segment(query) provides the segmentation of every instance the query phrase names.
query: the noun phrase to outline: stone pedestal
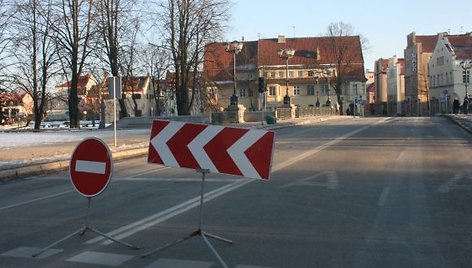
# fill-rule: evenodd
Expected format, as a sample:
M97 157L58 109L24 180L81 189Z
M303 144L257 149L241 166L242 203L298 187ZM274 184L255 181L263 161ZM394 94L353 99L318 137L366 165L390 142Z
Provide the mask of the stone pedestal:
M292 104L284 104L282 107L290 110L290 119L292 119L296 118L296 105Z
M244 114L246 109L243 105L239 104L240 105L232 105L228 106L227 112L228 114L228 118L231 123L243 123L244 121Z

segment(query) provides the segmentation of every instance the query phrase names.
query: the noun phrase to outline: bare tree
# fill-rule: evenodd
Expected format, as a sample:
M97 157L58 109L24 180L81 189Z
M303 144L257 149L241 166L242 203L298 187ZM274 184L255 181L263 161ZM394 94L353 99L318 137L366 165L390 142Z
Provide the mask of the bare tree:
M139 19L139 14L134 14L134 9L137 5L138 0L99 0L96 5L100 15L100 21L99 25L102 44L99 57L105 61L109 72L114 76L118 76L122 75L129 76L133 71L135 62L136 48L136 39L142 23ZM124 102L120 100L122 116L128 115ZM135 99L133 99L134 107L134 113L137 114L137 104Z
M176 92L178 115L189 115L194 95L196 94L192 94L192 98L189 98L189 85L193 83L195 90L198 69L202 62L204 45L220 36L228 18L229 4L228 0L169 0L161 5L162 13L161 29L165 38L166 45L170 51L172 56L173 68L175 72L175 90Z
M161 98L165 89L163 81L166 79L166 75L170 68L171 64L171 60L170 56L165 49L161 46L156 45L152 44L148 44L148 46L142 51L142 55L140 57L146 70L151 77L152 82L151 84L156 105L156 114L160 116L163 111L163 101Z
M340 106L340 113L343 114L342 88L344 82L345 82L349 72L353 69L354 65L362 64L362 69L363 67L362 49L367 49L368 40L358 35L354 35L354 29L350 24L346 24L342 22L335 22L337 23L332 23L328 26L326 36L330 39L330 44L328 50L335 61L336 77L333 84L329 85L335 89L337 97L337 101Z
M112 75L115 76L119 76L121 61L121 54L125 40L129 40L133 35L129 36L129 28L135 28L136 23L140 23L138 19L138 14L133 13L134 8L137 4L137 0L100 0L96 2L99 17L99 27L100 35L102 40L101 45L102 55L106 57L101 57L107 64Z
M59 55L62 62L63 70L66 77L70 76L70 82L69 97L68 101L69 105L70 128L80 128L80 120L78 90L78 85L79 77L82 73L88 57L93 50L92 45L96 45L95 38L96 30L94 27L95 17L93 0L60 0L55 7L57 16L51 24L58 50Z
M13 5L4 0L0 0L0 92L6 91L7 86L5 85L10 82L8 73L8 69L12 64L10 60L9 60L12 56L11 51L14 51L14 45L12 45L13 38L15 31L10 27L10 23L16 15L16 11Z
M58 60L54 43L50 35L51 1L26 0L21 3L16 3L17 13L13 22L17 32L19 33L15 39L15 45L16 49L14 54L17 60L15 66L16 73L12 77L14 84L32 97L33 103L34 129L39 131L42 118L45 113L46 106L48 98L47 90L50 80L56 73L57 69L54 69Z
M140 116L138 112L138 105L136 99L137 95L136 94L137 87L139 83L135 85L136 79L134 79L135 71L139 69L137 65L139 50L137 40L138 32L139 34L141 24L139 19L137 17L136 19L128 31L129 38L125 39L125 41L122 47L121 55L122 55L121 73L125 75L125 77L122 82L124 90L123 94L125 94L128 89L131 93L131 98L133 102L133 108L134 116Z

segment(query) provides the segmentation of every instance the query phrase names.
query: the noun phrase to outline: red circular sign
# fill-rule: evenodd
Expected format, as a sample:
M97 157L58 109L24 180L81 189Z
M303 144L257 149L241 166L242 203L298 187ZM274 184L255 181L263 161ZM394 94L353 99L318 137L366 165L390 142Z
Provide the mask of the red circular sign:
M101 193L106 187L111 177L112 171L112 155L107 145L101 140L97 138L87 138L77 145L72 155L70 163L70 173L72 184L79 193L87 197L92 197Z

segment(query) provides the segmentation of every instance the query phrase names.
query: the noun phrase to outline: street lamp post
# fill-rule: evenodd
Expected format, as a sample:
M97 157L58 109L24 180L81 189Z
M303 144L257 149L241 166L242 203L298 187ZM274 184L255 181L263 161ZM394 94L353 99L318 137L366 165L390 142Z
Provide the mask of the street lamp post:
M237 106L238 104L238 98L236 94L236 55L240 53L242 50L243 46L243 42L241 42L234 40L236 41L234 41L230 43L226 43L225 47L225 51L233 54L233 94L230 98L230 105L233 106Z
M329 70L324 70L323 72L326 78L327 82L327 87L328 85L327 91L328 97L326 102L326 106L330 108L331 108L330 90L330 79L331 71Z
M470 73L470 69L472 66L472 61L470 60L467 60L460 62L460 65L463 70L463 81L465 88L465 94L463 107L464 111L464 114L468 114L468 106L469 102L468 95L468 85L470 81L469 78Z
M290 105L290 98L288 93L289 89L289 85L288 68L288 63L289 59L293 57L295 53L295 49L289 48L285 49L280 49L278 52L278 56L286 60L286 94L283 101L284 105Z

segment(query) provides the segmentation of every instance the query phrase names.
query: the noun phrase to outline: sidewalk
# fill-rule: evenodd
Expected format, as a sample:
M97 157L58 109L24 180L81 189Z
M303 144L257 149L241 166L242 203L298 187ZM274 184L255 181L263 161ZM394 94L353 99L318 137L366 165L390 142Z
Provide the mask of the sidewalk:
M453 114L444 115L444 116L461 127L468 132L472 134L472 114L466 114L468 115L463 114L459 114L455 115Z
M117 130L117 145L115 148L114 131L106 128L106 130L70 130L34 133L30 132L0 132L0 181L10 178L38 174L68 168L71 154L79 142L88 137L98 137L108 144L112 152L114 161L134 157L147 155L151 129ZM296 125L300 125L319 122L333 119L342 118L339 116L333 116L329 117L319 117L282 120L272 125L262 124L262 122L254 122L226 125L233 127L276 129Z

